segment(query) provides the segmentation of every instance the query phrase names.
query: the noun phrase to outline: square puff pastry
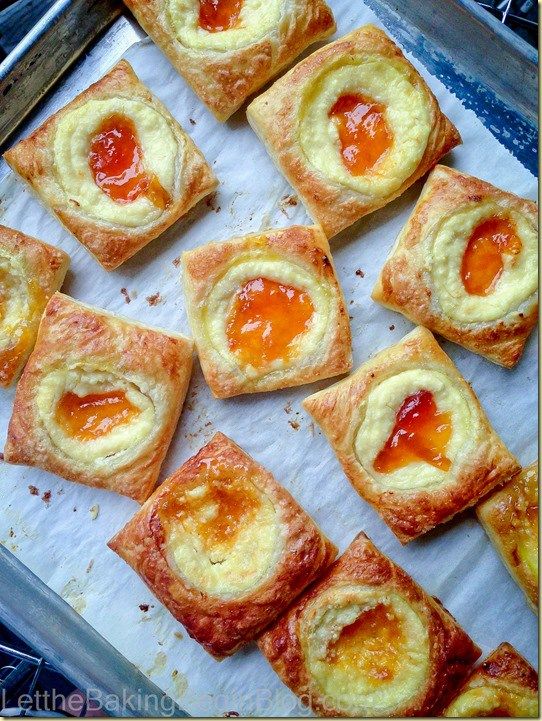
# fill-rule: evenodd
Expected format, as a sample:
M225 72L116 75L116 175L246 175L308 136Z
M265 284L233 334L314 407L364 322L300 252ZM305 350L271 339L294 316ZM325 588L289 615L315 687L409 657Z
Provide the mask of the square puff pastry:
M519 469L519 464L492 429L474 392L428 330L418 327L396 344L377 354L346 379L305 399L303 405L320 425L351 482L360 495L375 508L402 543L407 543L475 503L489 491Z
M139 80L129 64L123 60L26 138L4 154L6 161L34 190L65 226L90 252L106 270L113 270L168 228L200 200L216 188L217 180L201 153L167 109ZM105 192L96 182L89 164L90 153L98 136L102 136L101 153L111 153L115 164L120 156L140 157L149 188L127 201L119 202ZM116 147L112 140L119 117L130 124ZM132 132L139 150L131 151L122 145ZM109 172L118 178L122 177L123 169L117 167ZM106 127L113 117L113 128Z
M115 491L141 502L152 492L178 420L187 390L192 368L193 342L182 335L151 328L86 305L56 292L46 307L39 329L35 347L17 387L4 455L5 461L38 467L79 483Z
M366 25L318 50L297 65L250 104L247 110L248 120L281 171L299 194L310 215L321 224L328 238L333 236L363 216L389 203L427 172L446 153L461 142L459 132L443 114L425 81L386 34L375 25ZM358 138L365 126L375 130L364 138ZM335 122L341 115L345 126L341 130ZM352 124L357 124L351 137L347 133ZM352 170L349 166L350 160L359 164Z
M108 544L120 556L130 565L195 640L217 659L230 655L250 641L288 606L290 602L332 562L336 555L336 549L321 532L311 519L274 477L223 434L217 432L211 441L161 485L141 509Z
M480 650L439 602L427 594L410 576L376 548L364 533L360 533L324 576L303 595L259 640L258 645L284 683L319 715L329 717L387 717L430 716L443 706L480 654Z
M235 3L230 0L123 0L142 26L196 93L220 121L225 121L240 107L244 100L277 74L311 44L328 36L335 31L335 23L331 10L323 0L245 0ZM213 13L220 15L221 11L226 13L226 22L218 32L205 28L207 11L211 24ZM237 21L228 27L228 4L235 15L240 10Z
M199 247L182 255L183 277L188 314L204 375L214 395L220 399L239 394L268 391L299 385L347 372L352 364L350 327L342 293L336 277L327 239L319 227L292 226L288 228L269 230Z
M515 476L501 488L497 489L477 506L476 511L479 519L512 576L524 592L531 607L537 614L539 599L538 576L539 549L538 544L538 465L535 461Z
M9 387L19 375L34 345L40 318L50 297L62 284L70 262L69 256L63 251L11 228L0 225L0 387Z
M484 662L473 671L457 695L444 712L442 716L455 718L498 717L539 718L538 707L538 674L522 656L509 643L503 643L487 657Z
M486 182L439 164L430 175L411 217L401 232L382 270L372 294L374 300L456 343L505 367L512 367L519 360L528 336L536 322L538 314L537 286L538 212L536 203L501 190ZM502 223L513 222L516 236L521 241L521 250L504 256L504 266L486 294L469 293L462 276L469 271L464 262L466 252L477 239L476 230L486 227L497 219ZM483 262L486 266L489 260L484 254ZM490 234L500 230L496 226Z

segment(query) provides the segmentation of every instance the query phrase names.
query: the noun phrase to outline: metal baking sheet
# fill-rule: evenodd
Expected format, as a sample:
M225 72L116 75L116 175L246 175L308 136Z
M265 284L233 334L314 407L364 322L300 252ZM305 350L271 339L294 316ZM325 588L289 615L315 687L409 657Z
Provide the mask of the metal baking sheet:
M37 470L1 466L5 505L0 512L0 539L7 550L0 558L6 580L26 573L27 589L38 584L23 567L6 566L6 554L13 551L132 662L191 714L220 715L232 710L248 715L305 713L252 648L218 665L187 637L129 569L110 555L103 542L135 511L132 501L65 482ZM149 41L133 46L145 35L131 19L122 14L90 50L78 59L12 137L24 135L104 73L125 51L141 77L166 103L212 161L223 183L213 204L202 204L177 226L113 274L104 274L1 164L0 220L62 246L72 254L73 264L65 289L76 297L167 328L188 331L174 261L183 248L264 226L306 221L303 209L288 202L292 191L276 171L247 126L241 111L225 126L213 125L206 111ZM380 520L352 491L335 463L331 451L300 409L300 400L314 390L314 386L222 403L212 400L198 369L193 379L185 411L161 477L199 448L216 428L228 433L274 472L341 547L361 528L447 605L487 651L504 635L536 663L535 621L471 513L465 515L406 549L401 549ZM529 47L510 40L511 32L475 15L477 44L466 42L460 51L447 43L472 36L470 11L477 7L468 0L403 1L400 12L394 3L373 0L353 6L345 0L330 0L339 20L339 35L371 18L368 5L387 29L421 64L445 109L460 126L466 145L452 156L453 164L521 193L532 194L534 185L522 168L533 169L537 139L529 90L534 71ZM356 364L400 338L411 326L399 316L378 308L367 299L374 277L420 189L420 183L393 204L362 221L332 242L339 273L351 310ZM445 347L479 394L499 432L526 464L536 454L535 410L536 346L532 337L524 360L514 372L503 371L448 343ZM42 600L38 592L7 606L13 625L23 629ZM93 675L82 632L80 665L77 669L77 642L70 659L70 675L82 684ZM6 427L13 392L0 395L0 443ZM499 598L482 597L481 568L485 583L500 589ZM251 163L232 170L229 147ZM28 485L52 492L49 504L40 496L29 498ZM473 110L513 157L494 142L472 114ZM151 308L144 297L160 292L163 302ZM37 635L37 649L46 656L53 648ZM507 68L503 82L490 77L499 64ZM64 602L55 605L54 613L69 622ZM105 666L115 660L106 647L101 651ZM97 504L102 509L93 522L88 511ZM479 598L484 598L483 625L480 621ZM510 407L509 398L520 398L519 408ZM130 305L118 291L128 288ZM363 268L364 278L353 272ZM85 573L92 559L92 573Z

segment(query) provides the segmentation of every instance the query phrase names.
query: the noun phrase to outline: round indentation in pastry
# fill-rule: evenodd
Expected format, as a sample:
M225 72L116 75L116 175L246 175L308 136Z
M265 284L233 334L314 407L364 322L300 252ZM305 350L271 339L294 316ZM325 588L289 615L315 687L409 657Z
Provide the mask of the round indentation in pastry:
M491 201L467 206L443 218L428 234L426 241L426 256L437 299L444 314L453 320L464 323L488 322L503 318L510 312L521 310L522 304L528 301L536 291L538 274L537 265L537 231L532 221L525 215L517 211L504 208Z
M423 369L410 369L384 379L371 390L360 407L360 423L354 440L355 452L358 460L377 485L384 489L403 490L418 488L434 488L453 481L453 469L473 450L479 421L473 413L462 388L442 371ZM392 448L394 437L397 442L401 432L400 425L408 433L416 432L416 436L412 443L402 439L398 450ZM416 419L416 414L421 408L424 415ZM422 399L422 406L416 404Z
M206 0L167 0L166 13L173 34L182 45L195 51L211 50L218 51L235 50L247 46L276 31L280 23L282 2L278 0L221 0L217 2ZM206 6L216 6L215 10Z
M139 227L155 223L164 211L165 205L162 201L156 202L156 193L143 192L128 202L118 202L97 184L90 157L100 135L111 119L124 118L137 135L137 144L140 151L139 170L152 181L154 187L158 185L169 198L173 197L180 191L176 185L184 155L184 141L176 135L166 118L154 107L143 100L114 97L101 100L91 100L65 115L58 121L54 138L54 164L57 180L74 206L86 214L99 220L127 227Z
M447 717L464 718L491 717L503 717L534 718L538 717L538 702L536 693L527 694L518 689L516 690L510 687L500 688L496 685L490 684L469 689L459 695L447 709L444 715Z
M425 620L403 596L396 592L365 586L348 586L331 589L322 594L303 610L299 624L299 636L306 665L312 682L316 683L329 706L353 716L386 716L407 706L410 699L417 695L427 680L430 651L428 631Z
M223 360L239 369L248 376L255 377L304 364L319 354L326 345L326 337L332 330L331 324L335 302L327 282L318 278L308 270L290 261L261 252L256 251L237 259L223 274L209 293L203 320L210 343ZM254 321L259 323L250 333L250 325L245 334L241 333L244 315L242 294L251 302L246 303L247 321L251 310L255 311ZM290 327L278 317L289 305L293 310ZM265 303L265 295L270 301L273 290L273 302ZM260 286L264 292L261 297L257 291ZM250 363L250 352L254 350L254 358ZM267 354L264 359L261 351Z
M215 458L201 461L198 474L192 482L180 485L170 494L162 498L157 513L165 533L168 557L185 579L197 589L207 594L224 598L241 597L262 584L267 576L271 574L282 552L283 544L278 515L272 502L251 480L250 470L240 463L233 465Z
M148 383L144 378L128 377L89 366L78 364L72 367L51 369L43 375L36 392L36 407L40 424L59 454L82 466L106 470L123 466L138 456L153 440L160 428L161 414L164 399L159 386Z
M0 247L0 376L11 377L14 368L18 368L23 355L28 352L34 331L36 313L38 305L43 302L43 293L37 279L28 278L22 257L13 255Z
M115 114L103 120L91 140L89 155L89 164L95 182L106 195L118 203L129 203L141 196L147 197L157 208L164 209L171 203L171 197L160 183L156 175L147 172L144 165L143 154L134 124L127 116Z
M243 364L257 368L264 367L278 360L287 360L294 349L299 337L308 330L315 309L308 293L293 286L277 282L264 277L258 277L250 280L237 290L228 319L227 334L229 348Z
M414 172L424 154L431 128L429 99L423 87L412 82L405 67L396 61L375 55L359 56L330 61L313 80L307 83L301 99L299 114L299 138L302 150L310 164L328 178L342 186L371 197L386 197L398 189ZM363 139L371 144L365 163L366 168L362 173L352 172L344 162L340 125L334 112L349 96L363 100L357 107L368 116L369 125L374 124L373 130L380 129L373 139L368 131ZM361 169L363 148L359 146L358 161ZM363 102L372 110L366 111ZM363 128L363 123L358 123L358 128Z

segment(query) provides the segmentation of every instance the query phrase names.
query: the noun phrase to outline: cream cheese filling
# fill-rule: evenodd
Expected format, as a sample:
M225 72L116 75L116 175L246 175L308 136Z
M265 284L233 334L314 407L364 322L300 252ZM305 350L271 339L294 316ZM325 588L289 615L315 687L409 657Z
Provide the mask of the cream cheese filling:
M274 571L283 551L284 541L278 516L270 498L251 483L246 492L257 495L259 508L250 519L239 527L232 542L216 542L210 547L198 532L197 523L200 519L211 524L221 511L220 504L210 496L191 523L189 519L167 523L166 544L167 553L178 573L197 589L209 595L226 599L242 597L262 585ZM185 493L204 498L208 493L208 485L204 481Z
M242 6L238 21L232 28L216 32L210 32L199 26L199 0L167 0L166 7L166 18L174 34L180 44L196 51L219 51L236 50L252 44L276 31L280 25L282 6L286 4L290 5L290 0L243 0Z
M277 257L273 258L263 252L252 252L244 257L240 257L225 272L215 284L209 294L203 312L203 325L209 341L215 351L227 365L238 370L250 377L262 377L274 372L305 365L308 357L316 355L326 346L326 337L331 331L331 320L337 315L334 306L336 302L327 283L323 282L301 266ZM276 282L290 285L308 294L313 305L314 310L307 329L294 340L291 353L288 358L275 360L265 367L257 368L251 365L241 365L237 355L230 351L227 336L228 319L237 293L247 282L258 277L263 277Z
M427 260L427 268L432 278L438 301L445 315L454 320L463 323L489 322L503 318L509 313L516 310L536 292L538 279L538 245L537 230L529 219L520 212L505 209L490 201L484 203L465 207L439 221L426 237L424 256ZM469 294L464 287L461 275L461 266L466 247L473 232L480 223L495 216L511 218L523 247L518 255L503 254L503 270L493 289L485 296Z
M362 403L359 410L360 424L354 440L355 453L359 462L382 490L407 491L413 489L434 488L454 482L454 472L465 457L475 448L479 423L461 389L450 377L439 371L422 369L410 369L387 378L379 383ZM413 462L390 473L378 473L373 466L376 457L386 443L395 425L397 412L407 397L422 390L431 391L439 412L451 413L452 433L444 454L452 463L450 470L446 472L423 461Z
M22 257L8 252L0 246L0 351L6 350L15 346L32 316L30 291L24 263Z
M405 707L427 682L430 653L429 637L425 621L405 598L395 591L365 586L347 585L328 589L303 610L299 623L299 637L305 662L311 678L331 708L336 708L350 715L384 717ZM329 662L329 648L340 636L342 631L364 613L382 604L391 610L398 620L403 635L395 672L391 677L378 683L367 676L366 670L355 664L347 668Z
M383 198L397 190L412 174L417 167L425 151L431 128L430 108L427 96L422 88L411 83L403 66L399 62L376 55L360 55L331 61L317 76L306 84L300 105L299 116L299 141L304 154L311 165L327 178L342 186L367 196ZM357 176L350 173L343 163L338 132L335 124L328 116L337 99L346 94L360 94L385 106L385 118L393 137L392 145L383 158L368 173Z
M92 467L99 473L108 473L129 463L151 445L160 429L161 421L161 393L158 387L149 385L144 378L130 377L80 364L52 369L43 376L37 388L35 401L39 422L52 444L61 455L87 470ZM56 409L64 394L70 392L82 397L96 393L104 393L109 391L123 391L130 403L138 409L138 413L130 422L113 427L110 431L94 439L82 440L72 436L56 419Z
M183 140L175 134L167 118L147 102L123 97L114 97L101 100L90 100L83 105L67 114L58 121L53 141L55 174L58 182L70 201L74 201L83 212L98 220L130 228L145 226L156 222L164 211L152 203L148 197L141 195L131 202L123 203L114 201L95 183L89 164L89 153L92 140L105 120L114 115L126 116L134 123L141 148L144 167L147 173L155 175L164 189L172 196L179 192L176 183L182 167L185 149Z

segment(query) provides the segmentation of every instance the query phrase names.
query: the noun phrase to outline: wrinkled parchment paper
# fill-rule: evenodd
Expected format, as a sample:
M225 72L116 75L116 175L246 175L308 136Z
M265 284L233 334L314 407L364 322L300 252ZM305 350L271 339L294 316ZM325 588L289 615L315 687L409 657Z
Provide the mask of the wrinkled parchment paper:
M232 710L244 715L306 715L254 646L220 663L212 660L159 603L131 569L104 545L137 509L137 503L114 494L73 484L41 471L1 464L0 541L86 618L88 622L192 715L219 715ZM507 639L534 664L537 660L537 630L535 618L471 511L403 549L376 513L353 491L326 441L301 408L301 399L332 381L276 392L220 401L213 399L196 364L185 407L160 478L164 478L205 443L217 429L229 435L289 489L342 551L360 529L433 594L438 596L486 653ZM240 110L225 126L215 121L150 40L134 45L126 55L140 77L168 107L206 155L222 184L214 200L200 203L188 216L113 273L106 273L11 173L0 189L0 221L65 249L73 262L63 290L78 299L156 326L189 333L176 259L184 249L266 227L308 222L304 209L289 198L296 194L277 171ZM351 317L355 366L399 339L413 326L401 317L374 304L368 297L387 253L413 207L421 188L420 182L392 204L362 220L332 241L332 249ZM505 370L447 342L444 347L472 384L497 431L525 465L536 457L536 337L531 337L521 363L512 371ZM536 181L444 86L415 62L436 94L443 109L460 129L464 142L445 162L522 195L536 198ZM376 17L361 3L333 0L340 35ZM4 440L13 396L12 392L0 392L0 445Z

